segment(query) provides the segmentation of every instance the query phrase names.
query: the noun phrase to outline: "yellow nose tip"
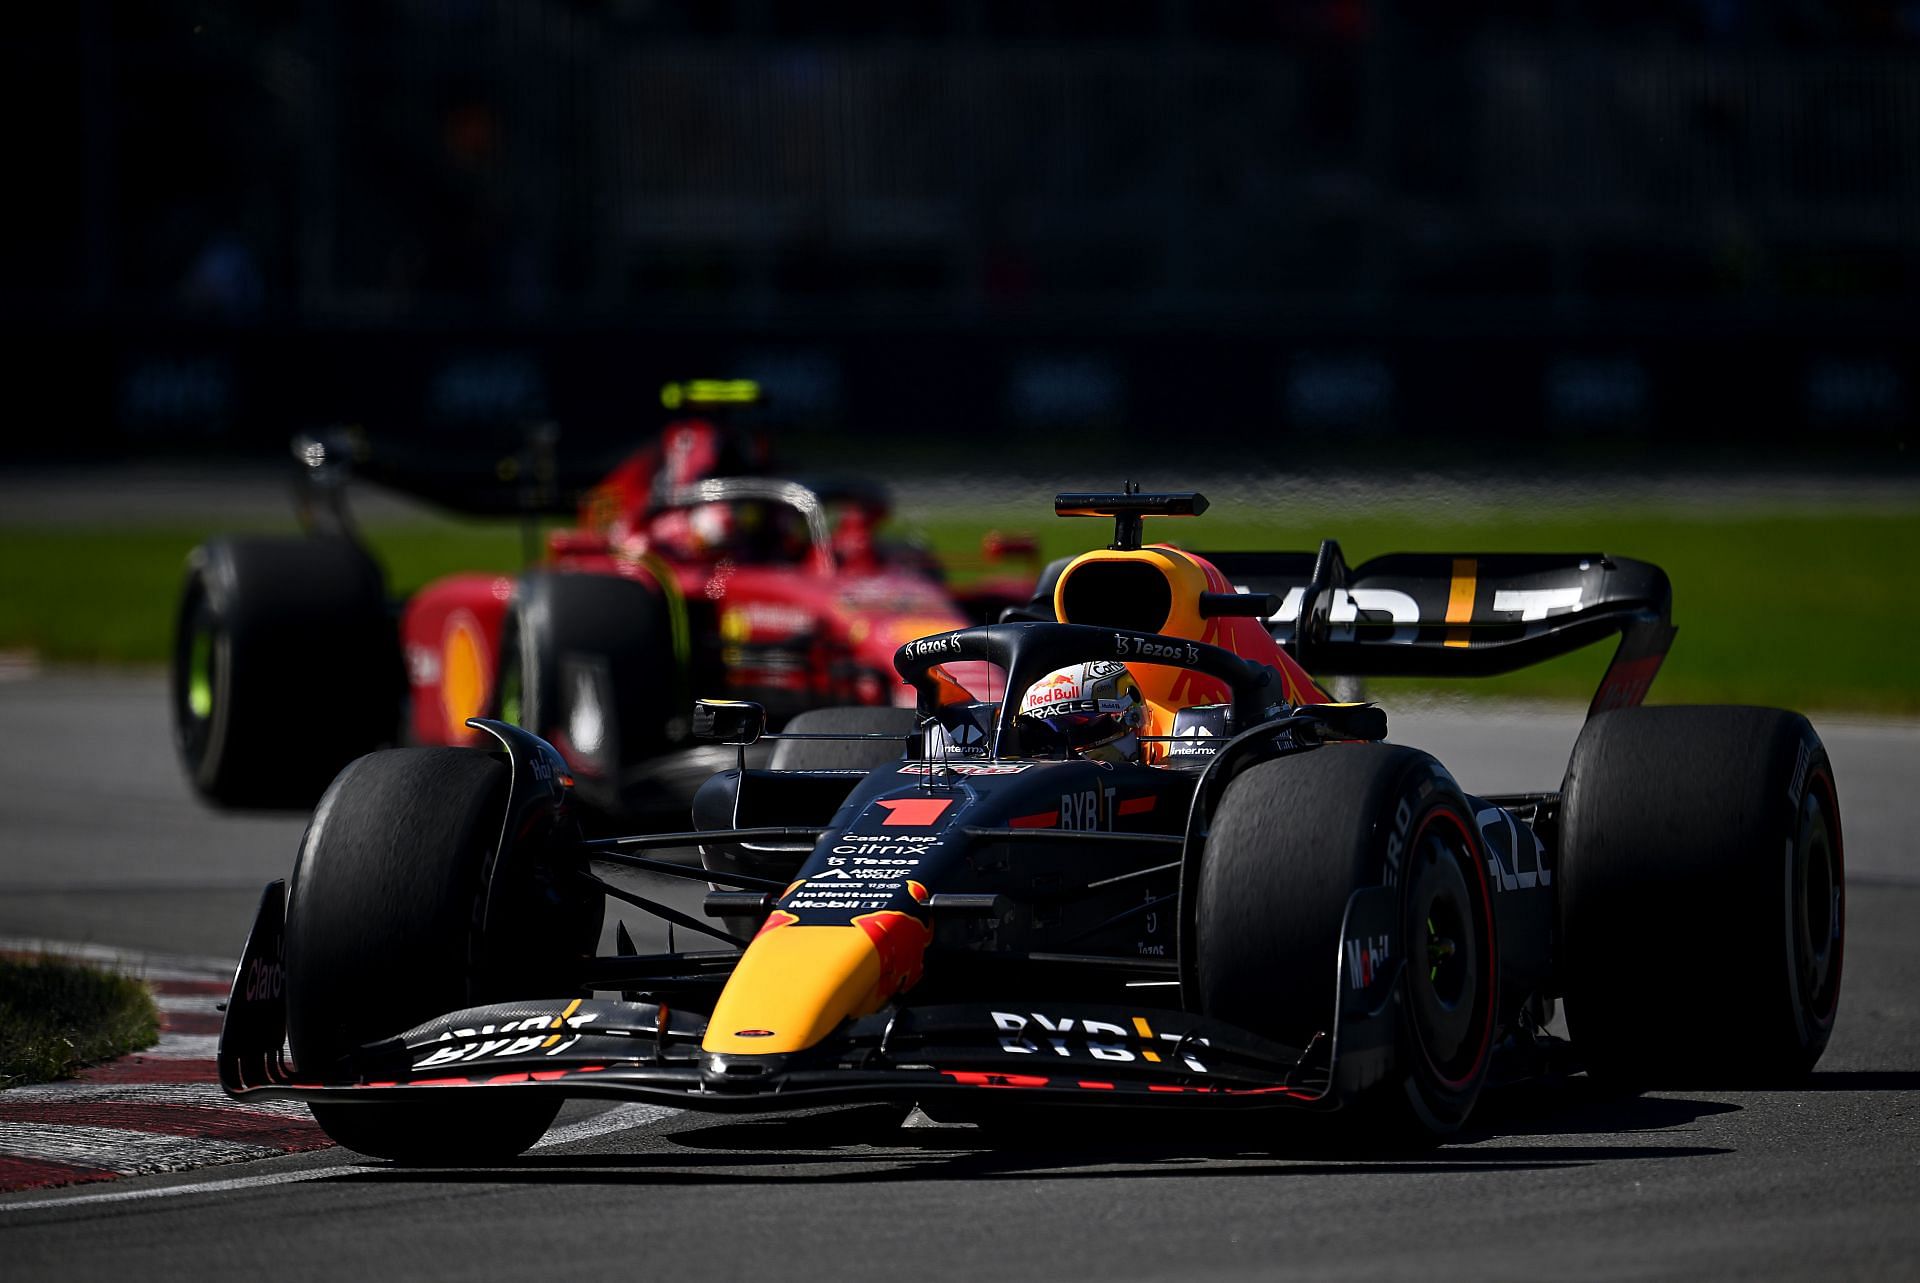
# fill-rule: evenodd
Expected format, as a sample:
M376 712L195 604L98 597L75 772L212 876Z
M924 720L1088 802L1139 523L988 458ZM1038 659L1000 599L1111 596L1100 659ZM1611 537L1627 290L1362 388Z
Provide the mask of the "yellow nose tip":
M865 998L877 987L881 970L879 955L864 932L854 926L788 926L762 934L751 943L722 993L702 1043L704 1051L737 1054L773 1054L801 1050L818 1042L849 1015L858 1014Z
M844 1020L875 1012L891 995L915 982L931 931L909 914L891 911L866 915L849 925L783 925L762 931L748 946L717 1003L702 1044L704 1051L729 1054L779 1054L802 1050L821 1041Z

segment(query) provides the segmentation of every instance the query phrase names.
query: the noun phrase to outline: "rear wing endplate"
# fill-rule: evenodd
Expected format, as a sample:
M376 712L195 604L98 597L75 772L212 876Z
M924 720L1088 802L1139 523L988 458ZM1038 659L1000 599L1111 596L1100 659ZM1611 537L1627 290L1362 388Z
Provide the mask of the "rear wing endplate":
M1281 607L1265 621L1272 636L1312 673L1329 676L1485 676L1530 666L1617 634L1621 640L1588 713L1640 704L1677 632L1671 621L1671 587L1665 571L1649 563L1598 554L1489 553L1485 554L1394 553L1348 568L1336 541L1326 540L1317 552L1232 552L1199 554L1219 568L1240 592L1274 594Z

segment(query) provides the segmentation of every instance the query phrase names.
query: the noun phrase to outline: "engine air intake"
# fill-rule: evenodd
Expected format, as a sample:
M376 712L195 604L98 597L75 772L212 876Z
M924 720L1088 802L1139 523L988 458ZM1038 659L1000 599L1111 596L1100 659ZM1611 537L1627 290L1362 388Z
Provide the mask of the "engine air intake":
M1171 614L1173 590L1160 567L1145 561L1086 561L1072 568L1061 586L1061 620L1065 622L1148 632L1164 632Z

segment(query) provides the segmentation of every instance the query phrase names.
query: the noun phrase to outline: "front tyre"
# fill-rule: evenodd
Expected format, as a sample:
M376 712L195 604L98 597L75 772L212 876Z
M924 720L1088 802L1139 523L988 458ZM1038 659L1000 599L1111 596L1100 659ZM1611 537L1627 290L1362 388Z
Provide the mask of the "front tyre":
M1253 766L1232 781L1215 811L1199 875L1195 923L1196 975L1201 1011L1298 1048L1331 1034L1335 1015L1340 933L1349 898L1358 890L1385 885L1398 887L1398 933L1388 956L1405 960L1393 1070L1353 1105L1386 1140L1416 1142L1449 1135L1465 1122L1484 1082L1493 1043L1498 968L1490 889L1469 808L1452 779L1430 756L1405 747L1368 744L1337 744Z
M1804 717L1780 709L1677 706L1616 710L1587 722L1573 752L1563 792L1559 907L1567 1018L1574 1047L1594 1074L1629 1089L1673 1083L1778 1085L1804 1078L1825 1051L1837 1014L1844 949L1845 909L1843 842L1832 766L1818 736Z
M493 755L475 750L421 747L369 755L351 764L325 793L302 842L289 894L285 952L289 1042L296 1064L309 1073L327 1075L357 1048L451 1011L478 1004L563 993L571 960L591 948L599 916L553 896L534 870L513 867L502 873L517 916L491 938L482 931L482 912L494 868L509 780L508 768ZM463 1088L423 1089L413 1099L369 1104L313 1103L313 1115L331 1138L362 1153L409 1163L470 1163L508 1158L531 1146L551 1123L560 1103L554 1094Z
M500 668L494 701L494 715L534 732L559 749L576 771L578 798L604 815L620 815L644 799L633 795L648 764L689 735L687 662L676 639L676 605L651 583L608 574L537 571L522 576L503 624Z
M177 616L170 675L170 702L176 747L193 789L209 802L232 807L310 807L339 769L356 757L394 739L404 687L397 635L390 619L381 571L362 547L338 537L259 537L213 539L191 552Z

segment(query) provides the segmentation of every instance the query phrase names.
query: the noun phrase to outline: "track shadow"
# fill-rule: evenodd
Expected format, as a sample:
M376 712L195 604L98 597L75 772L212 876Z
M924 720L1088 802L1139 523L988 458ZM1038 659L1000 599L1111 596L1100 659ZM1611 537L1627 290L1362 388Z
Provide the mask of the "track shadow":
M1235 1175L1297 1177L1367 1173L1375 1175L1489 1175L1651 1160L1710 1157L1734 1151L1703 1145L1529 1144L1477 1145L1479 1130L1451 1146L1399 1153L1366 1149L1337 1128L1248 1127L1245 1118L1155 1118L1091 1111L1068 1126L1029 1131L952 1126L881 1129L860 1110L832 1110L769 1119L701 1121L652 1134L648 1148L633 1153L533 1154L510 1164L481 1169L388 1167L331 1178L346 1182L412 1184L692 1185L819 1184L829 1185L994 1179L1102 1180ZM1677 1125L1733 1107L1691 1101L1647 1100L1610 1103L1580 1127L1558 1119L1552 1134L1633 1132ZM1509 1126L1491 1135L1516 1135Z
M1741 1111L1738 1104L1667 1095L1624 1095L1583 1076L1537 1080L1486 1093L1474 1111L1465 1138L1480 1140L1508 1136L1619 1134L1660 1130L1685 1126L1706 1117Z
M573 1185L837 1185L896 1184L912 1181L976 1181L1043 1176L1050 1181L1239 1176L1316 1177L1334 1175L1482 1175L1562 1169L1618 1161L1709 1157L1733 1152L1718 1147L1579 1147L1553 1146L1413 1160L1361 1162L1315 1161L1239 1161L1228 1164L1196 1154L1152 1155L1128 1148L1096 1153L1038 1148L919 1154L904 1162L901 1155L793 1153L750 1155L724 1152L622 1155L540 1156L497 1168L473 1169L390 1168L341 1174L328 1182L410 1185L508 1184Z
M1028 1116L1026 1127L1017 1119L986 1132L963 1127L887 1127L885 1113L857 1108L768 1118L697 1120L664 1136L671 1144L731 1150L787 1149L811 1144L829 1148L855 1143L887 1149L1019 1148L1037 1145L1078 1150L1110 1148L1122 1137L1126 1146L1217 1156L1258 1154L1291 1158L1420 1158L1436 1152L1432 1144L1400 1149L1353 1126L1346 1116L1289 1115L1083 1109ZM1740 1104L1668 1095L1623 1096L1582 1075L1532 1081L1486 1093L1456 1144L1538 1136L1620 1135L1685 1127L1707 1117L1740 1111Z

